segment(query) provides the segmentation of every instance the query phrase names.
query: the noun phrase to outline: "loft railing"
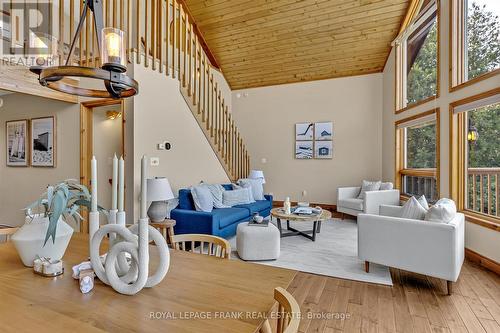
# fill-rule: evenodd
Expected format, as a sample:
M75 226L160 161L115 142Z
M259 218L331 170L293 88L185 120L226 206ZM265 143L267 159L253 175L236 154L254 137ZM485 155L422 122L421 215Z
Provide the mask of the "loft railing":
M116 27L126 32L128 45L127 56L130 63L134 61L148 68L179 80L182 93L188 96L186 101L230 178L234 180L247 176L250 168L250 160L248 152L228 106L231 96L225 96L223 88L225 84L209 59L213 58L197 30L193 20L183 2L178 0L103 0L104 27ZM69 45L83 8L83 0L56 0L51 2L50 14L54 34L58 44L58 56L60 64L67 55ZM89 12L76 49L72 57L71 63L92 67L100 67L96 33L92 16Z
M468 194L467 201L467 208L473 211L484 214L494 216L500 216L499 209L500 208L499 195L500 179L499 181L500 172L500 168L468 168L467 173L467 190Z

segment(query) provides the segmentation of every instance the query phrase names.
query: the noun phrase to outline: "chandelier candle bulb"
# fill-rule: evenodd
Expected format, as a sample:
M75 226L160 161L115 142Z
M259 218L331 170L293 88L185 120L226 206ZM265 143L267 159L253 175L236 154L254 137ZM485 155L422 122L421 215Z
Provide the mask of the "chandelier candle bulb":
M147 170L147 158L145 155L142 157L141 170L141 192L140 213L140 219L147 219L147 174L146 176Z
M112 165L112 199L111 210L116 210L117 208L117 202L118 182L118 160L116 154L115 154L113 158Z
M110 70L115 70L119 72L126 72L126 49L125 44L126 40L125 36L125 32L115 28L110 27L102 28L102 35L103 47L101 48L102 68Z
M124 163L123 156L119 159L118 166L118 203L117 208L118 206L118 211L120 212L124 211Z

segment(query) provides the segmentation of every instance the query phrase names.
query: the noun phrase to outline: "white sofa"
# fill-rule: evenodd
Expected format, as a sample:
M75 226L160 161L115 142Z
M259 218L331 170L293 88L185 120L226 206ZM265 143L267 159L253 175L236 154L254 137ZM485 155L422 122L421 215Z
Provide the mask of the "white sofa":
M458 212L450 223L442 223L401 218L402 207L384 205L380 207L380 215L368 214L358 214L358 258L365 261L365 266L367 273L369 269L369 263L371 262L447 280L448 294L451 294L451 283L457 281L464 259L464 215Z
M390 205L399 205L400 197L400 193L398 189L371 191L365 192L365 196L364 199L357 199L362 187L342 187L337 189L337 211L342 213L342 220L345 214L356 216L361 213L372 214L379 214L379 206L383 204Z

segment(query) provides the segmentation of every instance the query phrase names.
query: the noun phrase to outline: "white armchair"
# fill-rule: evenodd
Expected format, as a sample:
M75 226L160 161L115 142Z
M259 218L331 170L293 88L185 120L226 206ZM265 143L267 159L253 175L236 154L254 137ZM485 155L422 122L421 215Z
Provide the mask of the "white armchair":
M458 212L449 223L442 223L401 218L402 207L381 205L380 210L380 215L366 214L358 214L358 257L365 262L366 271L369 272L369 263L371 262L447 280L448 294L451 294L451 283L457 281L464 259L464 215Z
M337 211L342 213L342 220L345 214L356 216L361 213L374 214L379 214L379 206L383 204L390 205L399 205L400 198L400 194L399 190L387 190L371 191L365 192L365 196L364 199L357 199L361 189L360 187L342 187L337 189Z

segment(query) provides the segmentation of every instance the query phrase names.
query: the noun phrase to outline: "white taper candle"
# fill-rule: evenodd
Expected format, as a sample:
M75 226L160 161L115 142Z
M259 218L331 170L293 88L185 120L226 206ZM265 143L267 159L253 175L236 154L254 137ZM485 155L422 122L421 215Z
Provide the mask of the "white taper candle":
M120 212L124 210L124 186L125 188L124 181L124 163L123 156L119 159L118 166L118 180L119 178L118 185L118 211Z
M93 156L91 162L91 212L97 212L97 161L95 157L96 156Z
M112 194L111 209L116 211L117 207L117 202L118 182L118 160L116 154L115 154L113 158L112 167Z
M140 218L142 219L146 219L147 217L147 158L145 155L142 157L141 170L141 192L140 213Z

